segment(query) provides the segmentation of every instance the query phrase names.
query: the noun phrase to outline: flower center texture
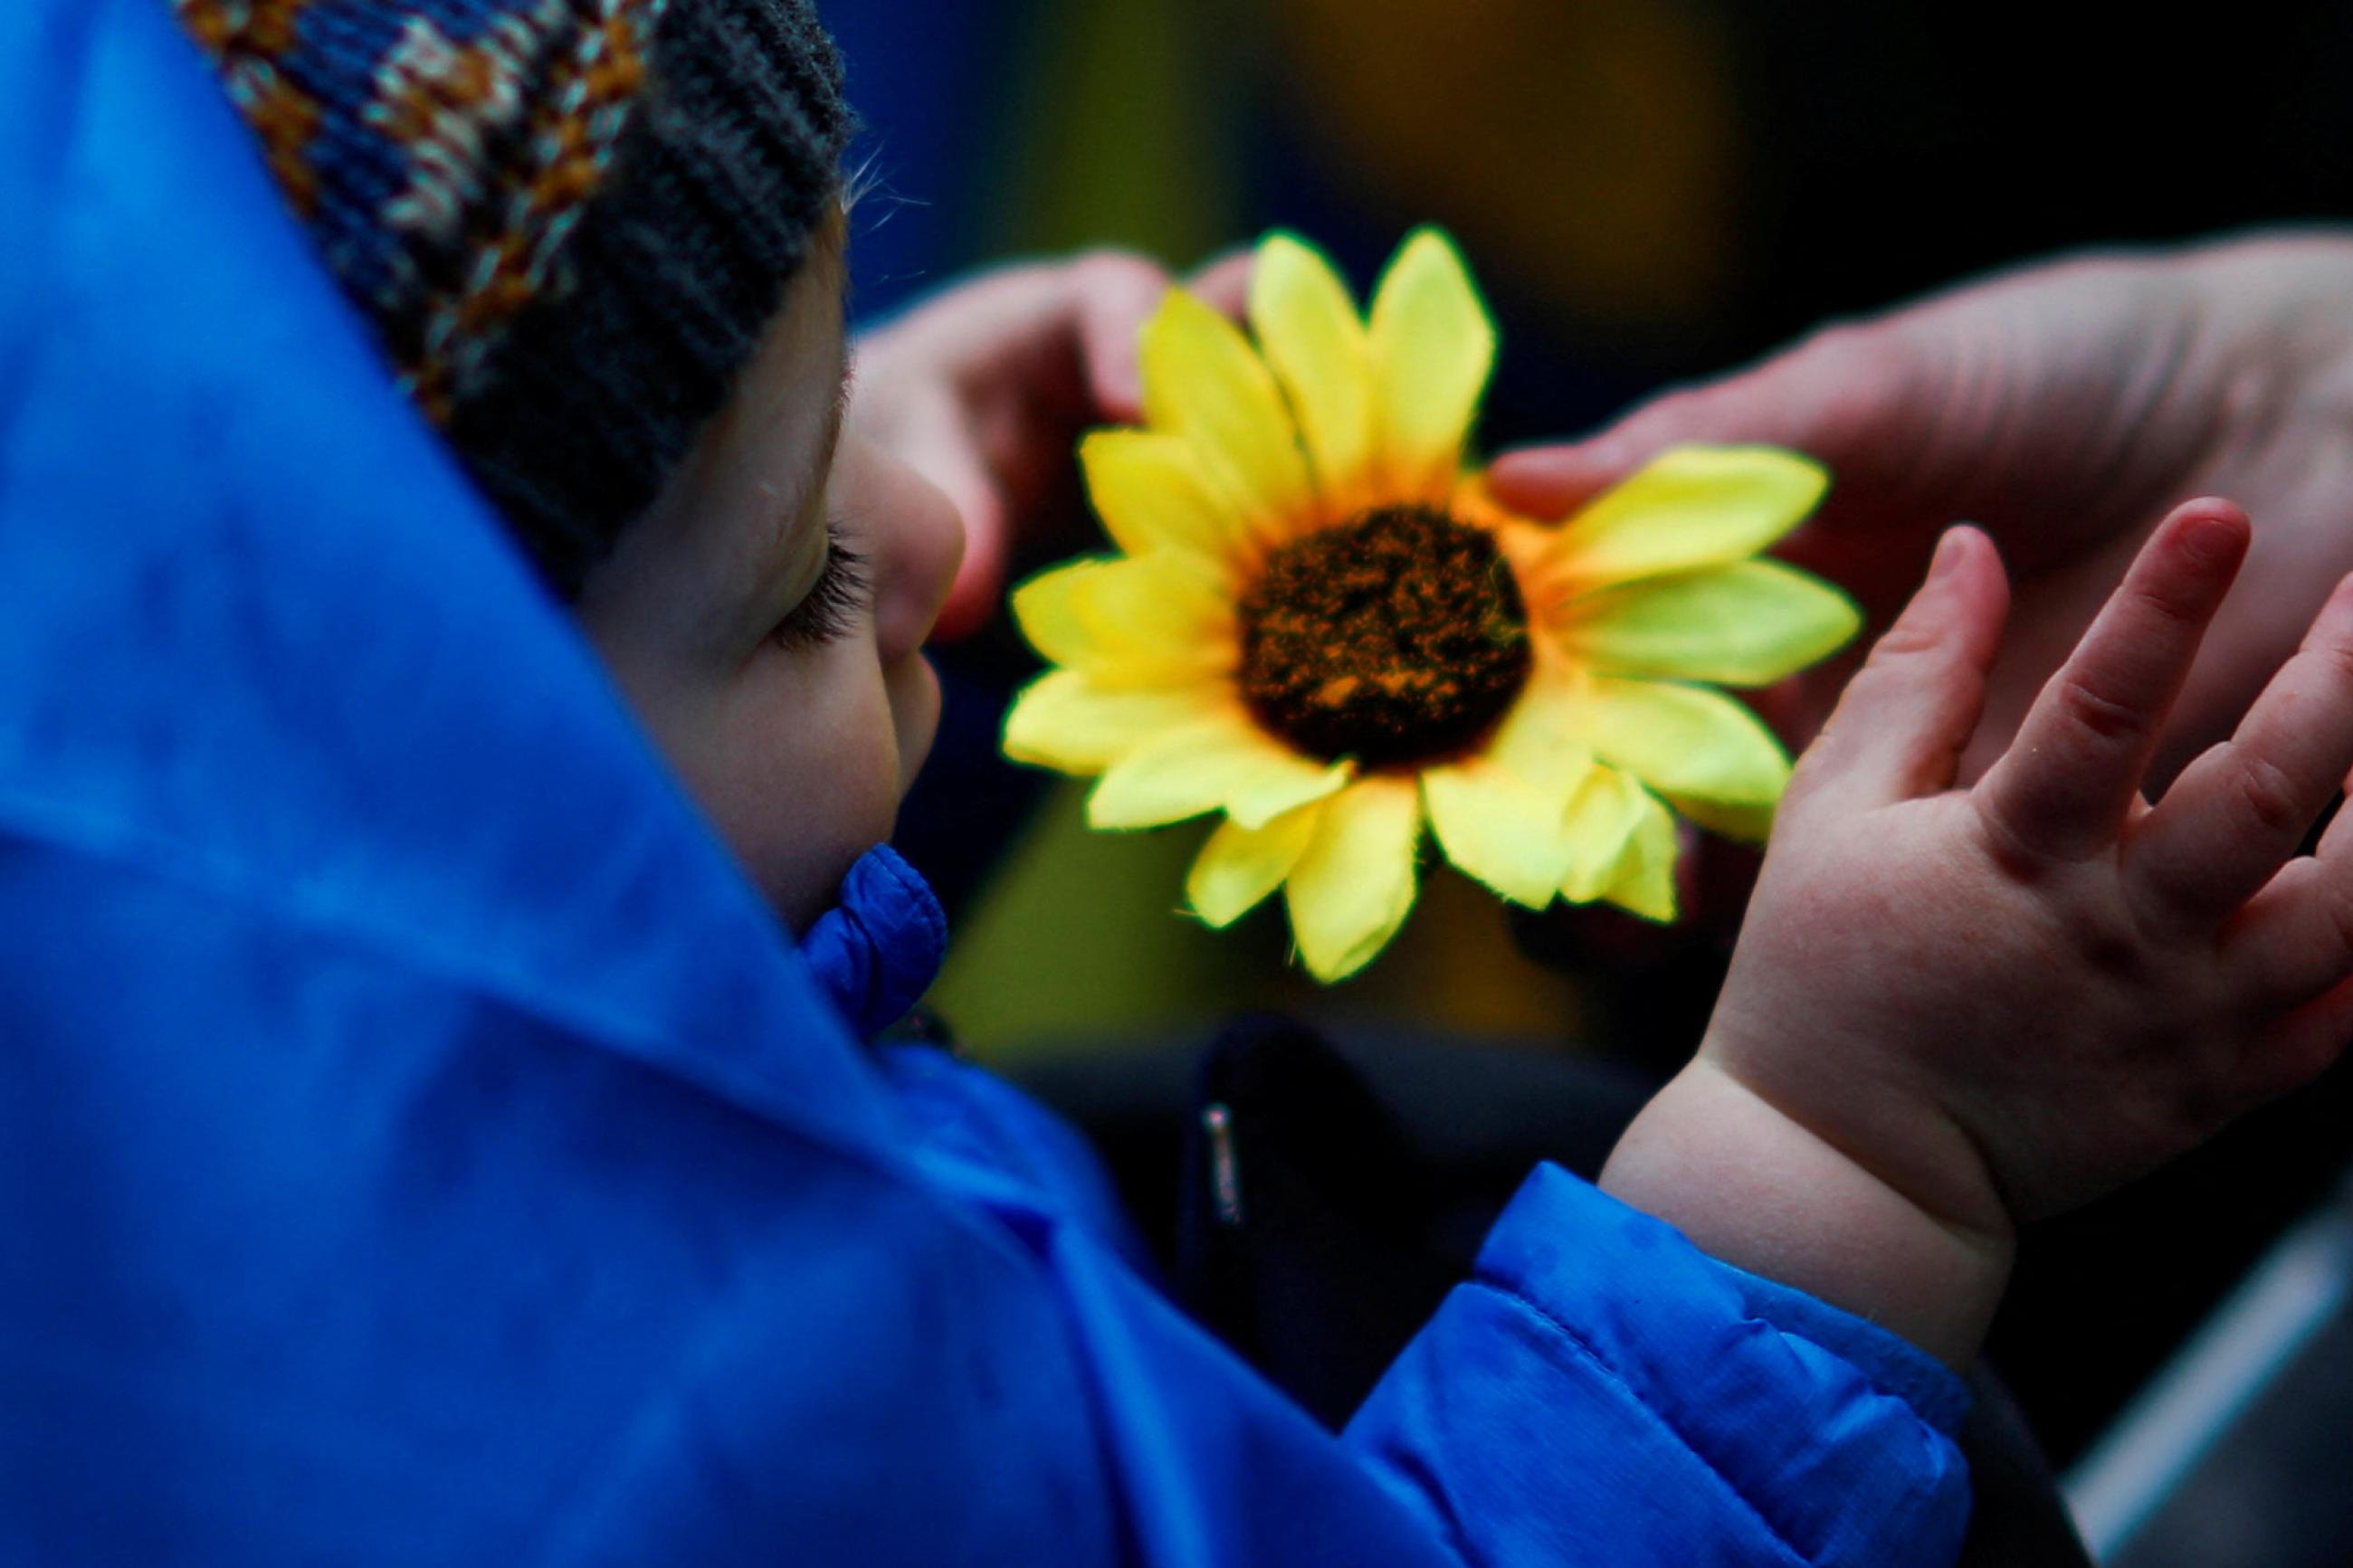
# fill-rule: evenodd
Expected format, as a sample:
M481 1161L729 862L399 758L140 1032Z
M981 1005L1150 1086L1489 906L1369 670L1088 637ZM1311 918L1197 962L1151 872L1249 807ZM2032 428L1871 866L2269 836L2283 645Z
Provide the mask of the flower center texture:
M1241 695L1259 722L1308 753L1327 759L1353 756L1367 768L1421 762L1463 749L1498 721L1525 684L1532 660L1525 607L1515 578L1489 533L1429 507L1379 508L1289 543L1272 554L1258 582L1241 597Z

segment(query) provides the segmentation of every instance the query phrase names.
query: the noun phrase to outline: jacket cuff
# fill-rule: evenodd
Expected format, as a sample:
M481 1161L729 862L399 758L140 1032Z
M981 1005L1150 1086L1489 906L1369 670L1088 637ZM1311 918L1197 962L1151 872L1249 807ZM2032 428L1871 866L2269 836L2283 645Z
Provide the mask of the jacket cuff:
M1451 1541L1465 1562L1497 1564L1592 1560L1849 1564L1949 1563L1957 1553L1968 1514L1967 1470L1955 1440L1968 1398L1957 1377L1903 1339L1810 1297L1707 1258L1669 1226L1548 1164L1531 1176L1491 1234L1470 1282L1459 1287L1376 1389L1347 1430L1386 1479Z

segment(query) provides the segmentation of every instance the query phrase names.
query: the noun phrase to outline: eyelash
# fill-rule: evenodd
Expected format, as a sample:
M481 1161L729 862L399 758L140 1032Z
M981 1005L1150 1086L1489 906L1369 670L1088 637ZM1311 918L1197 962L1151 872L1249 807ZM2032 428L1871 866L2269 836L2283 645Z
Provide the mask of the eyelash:
M826 559L816 584L785 617L771 636L781 647L797 650L820 647L840 638L854 628L858 616L867 607L870 584L867 557L829 537Z

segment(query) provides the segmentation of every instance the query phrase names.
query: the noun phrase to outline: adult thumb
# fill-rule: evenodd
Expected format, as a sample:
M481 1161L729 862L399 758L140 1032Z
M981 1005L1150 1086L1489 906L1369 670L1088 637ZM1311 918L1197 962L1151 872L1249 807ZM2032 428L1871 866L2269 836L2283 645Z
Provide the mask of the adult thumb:
M1687 442L1777 445L1802 450L1842 475L1876 454L1905 450L1900 433L1913 400L1907 394L1915 380L1900 341L1884 326L1833 327L1722 378L1662 393L1586 439L1520 449L1497 457L1487 473L1488 486L1497 502L1523 515L1543 519L1564 517L1670 447Z

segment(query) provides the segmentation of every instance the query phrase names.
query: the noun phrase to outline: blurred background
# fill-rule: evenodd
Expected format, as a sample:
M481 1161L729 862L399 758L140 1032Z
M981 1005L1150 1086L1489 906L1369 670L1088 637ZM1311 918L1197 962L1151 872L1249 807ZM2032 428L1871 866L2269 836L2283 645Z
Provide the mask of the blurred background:
M2162 241L2259 224L2353 219L2353 5L2249 0L2159 21L2153 8L1984 0L1968 6L1828 0L829 0L822 8L846 52L876 189L859 211L853 256L860 318L880 318L976 264L1106 243L1140 248L1181 270L1279 223L1324 244L1362 289L1410 226L1434 220L1461 239L1504 328L1503 357L1481 437L1486 449L1587 428L1661 385L1732 367L1831 317L1867 311L1987 269L2084 245ZM945 835L961 931L938 1006L976 1053L1010 1066L1128 1050L1203 1031L1237 1005L1617 1058L1657 1075L1697 1037L1722 963L1721 937L1637 930L1631 921L1509 922L1491 898L1438 873L1398 945L1361 981L1317 994L1287 968L1279 913L1213 938L1175 912L1198 828L1116 837L1079 832L1075 794L976 772L951 776L916 819L957 823L985 799L1020 837L984 879L965 832ZM2071 1458L2353 1152L2353 1098L2343 1072L2135 1194L2036 1237L1993 1352L2054 1454ZM984 702L956 714L966 750L985 753L995 720ZM958 658L1001 672L1017 654L987 644Z

